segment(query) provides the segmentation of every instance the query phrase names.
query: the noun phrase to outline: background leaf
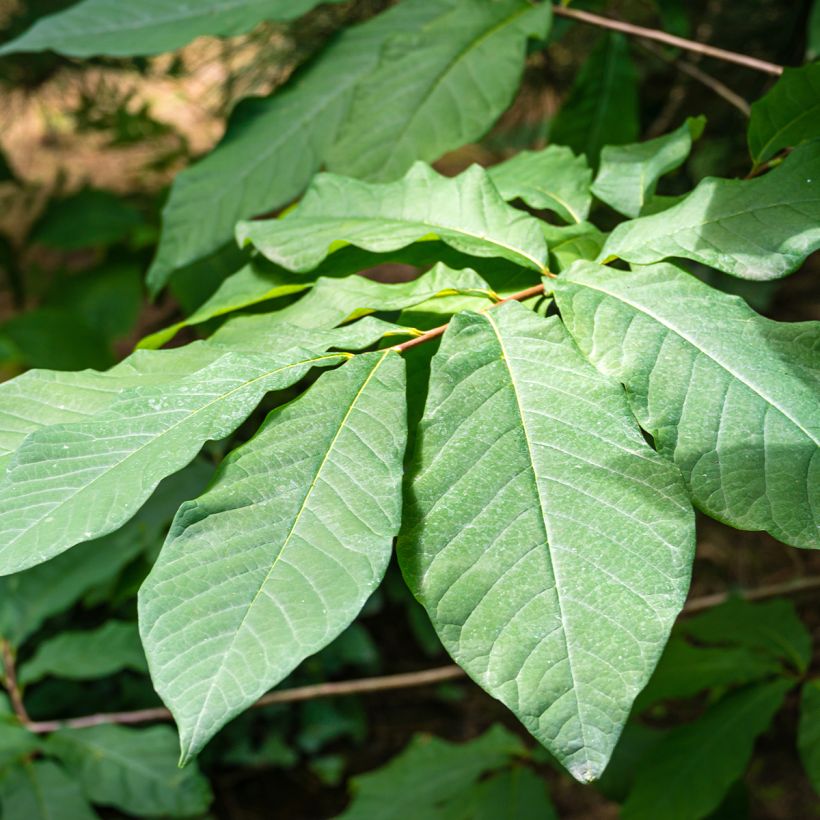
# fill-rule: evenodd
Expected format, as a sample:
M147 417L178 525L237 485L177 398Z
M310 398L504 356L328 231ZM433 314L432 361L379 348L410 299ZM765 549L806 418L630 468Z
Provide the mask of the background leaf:
M693 260L741 278L759 281L780 278L797 269L811 252L820 247L820 189L816 182L820 177L820 139L793 150L783 163L765 175L748 180L705 179L680 203L657 214L622 223L615 228L598 257L603 261L619 258L638 264L649 264L670 257L680 257Z
M584 153L592 167L597 168L601 151L604 146L635 142L639 134L637 74L629 54L629 47L625 38L618 34L606 34L589 55L577 75L569 96L550 126L550 142L569 146L575 153Z
M428 400L420 430L399 550L400 563L409 586L424 605L449 653L483 688L502 701L578 780L593 780L603 771L637 693L645 686L687 592L693 546L693 516L677 472L643 442L618 386L604 379L584 361L556 317L544 320L514 302L484 314L458 314L451 322L433 362Z
M523 0L458 0L449 11L418 30L396 35L385 43L378 66L357 85L349 114L328 157L328 168L359 178L379 180L397 179L417 160L435 161L443 154L481 137L513 100L524 66L528 38L545 39L551 22L551 5L534 6Z
M802 763L816 791L820 794L820 680L814 679L806 682L803 686L800 704L800 715L798 729L798 749Z
M183 769L177 766L177 739L171 727L159 726L138 729L113 725L103 725L83 729L66 729L53 733L47 740L47 751L59 759L90 800L97 804L116 807L137 817L188 817L206 812L212 798L211 791L207 781L193 764Z
M805 380L801 369L793 363L812 358L798 338L817 338L820 328L815 322L780 325L755 314L742 299L718 292L673 265L657 265L630 271L619 271L580 261L551 284L560 313L582 351L606 374L622 382L641 426L652 435L657 450L678 464L697 507L739 529L765 530L786 543L803 547L819 546L816 516L820 470L817 449L819 422L816 387Z
M11 769L0 777L0 804L4 817L31 820L95 820L97 816L84 797L80 787L58 765L46 760L24 763Z
M399 528L401 469L406 433L403 361L393 352L364 353L317 382L303 397L272 413L257 435L227 459L209 491L181 508L157 563L140 591L140 628L156 689L172 711L179 726L184 760L197 753L218 729L282 679L306 657L321 649L348 626L381 580L390 558L392 538Z

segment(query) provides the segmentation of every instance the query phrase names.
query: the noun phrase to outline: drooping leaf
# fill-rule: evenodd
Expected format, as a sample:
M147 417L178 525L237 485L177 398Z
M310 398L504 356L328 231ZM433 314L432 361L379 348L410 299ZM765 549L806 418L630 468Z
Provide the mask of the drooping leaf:
M205 460L196 460L184 470L164 480L136 516L116 532L79 546L68 555L61 555L45 563L19 573L0 577L0 635L14 646L19 646L48 619L72 606L92 590L110 581L141 553L149 552L161 542L165 528L182 502L196 496L203 488L214 470Z
M649 683L635 701L635 710L637 714L661 700L689 698L705 690L743 685L781 674L784 668L776 659L743 646L732 645L717 647L694 646L679 637L673 637L667 645Z
M784 148L797 146L804 141L820 137L820 63L812 63L796 68L786 67L783 73L771 90L752 105L748 131L749 150L755 166L760 166Z
M798 749L803 766L815 790L820 794L820 680L814 679L808 681L803 685L800 703L800 715L798 727Z
M408 584L427 610L447 650L483 688L506 704L535 736L580 780L593 780L603 771L636 695L648 680L687 591L693 547L693 514L677 471L645 445L618 385L604 379L583 359L556 317L544 320L514 302L484 314L458 314L451 322L434 362L398 554Z
M792 546L820 546L817 522L820 474L817 446L820 427L820 404L816 385L805 380L799 361L811 362L810 347L800 341L804 336L816 341L820 331L818 323L779 324L755 314L741 299L718 292L673 265L662 264L630 271L619 271L580 261L551 283L560 313L582 351L604 372L625 384L631 405L642 427L652 435L656 448L680 467L695 504L710 515L743 530L765 530Z
M59 759L90 800L97 804L118 808L136 817L182 817L199 816L207 810L212 798L210 786L194 764L183 769L177 766L177 739L172 729L166 726L135 728L112 725L101 725L89 728L60 730L51 735L46 743L48 752Z
M0 777L0 806L4 818L24 818L28 820L98 820L97 816L85 798L79 785L70 778L61 767L47 760L39 760L12 767Z
M273 412L257 435L227 459L208 493L181 507L156 566L140 591L140 628L156 689L174 714L180 730L184 760L197 753L220 727L346 628L383 577L400 520L402 460L406 434L403 361L392 351L362 354L319 381L299 399Z
M474 165L456 178L445 178L423 163L416 163L401 180L392 183L372 184L330 174L318 175L296 210L283 219L239 223L236 235L242 244L252 243L264 256L290 270L310 271L341 246L352 245L372 251L385 252L423 240L440 239L460 252L481 257L499 257L536 270L544 268L547 250L536 219L511 207L503 201L483 169Z
M742 278L760 281L779 278L797 269L809 254L820 246L820 139L796 148L782 164L765 175L748 180L704 179L681 203L656 214L621 223L611 234L599 256L603 262L618 258L639 264L649 264L671 257L687 258Z
M699 138L705 125L705 117L689 118L677 129L666 135L644 142L620 146L605 146L601 153L601 165L591 190L597 197L620 213L633 218L639 216L646 203L653 197L657 183L660 177L681 166L689 155L693 141Z
M175 49L202 35L229 36L244 33L263 20L285 21L299 17L318 4L319 0L143 0L131 5L124 5L116 0L82 0L63 11L41 18L24 34L0 47L0 55L22 52L55 51L69 56L84 57L99 55L116 56L145 56Z
M583 66L577 75L569 96L551 125L550 142L569 146L574 152L585 154L591 165L597 168L601 151L604 146L635 142L639 134L639 122L637 74L630 57L628 44L623 36L618 34L607 34L585 60Z
M109 408L87 420L45 427L30 433L13 455L0 484L0 575L20 571L46 560L83 541L90 540L114 531L136 513L162 479L188 464L207 440L224 438L244 421L267 392L288 387L304 377L312 367L338 364L345 357L294 346L286 351L267 354L224 350L211 364L172 383L141 385L121 391Z
M539 152L522 151L510 159L489 169L489 176L503 198L509 202L519 198L532 208L554 211L561 219L569 223L580 223L587 219L592 201L590 191L592 173L585 156L575 156L568 147L556 145L551 145Z
M375 817L385 820L398 820L406 816L407 806L412 804L414 817L420 817L426 820L442 816L442 807L453 801L463 800L465 794L487 773L504 768L516 757L524 755L526 751L519 739L497 724L478 738L467 743L455 744L430 736L416 735L405 749L382 768L370 773L358 776L352 780L353 801L339 820L370 820Z
M451 10L418 29L394 36L386 42L378 66L358 84L348 116L328 157L329 168L355 177L376 180L393 180L405 173L416 160L434 161L447 152L482 137L513 100L522 74L528 38L545 39L551 22L551 4L534 5L522 0L457 0Z
M234 113L225 138L205 159L177 175L163 213L163 230L157 255L146 278L153 293L163 288L173 270L205 257L231 239L236 222L280 208L299 196L321 165L349 106L355 84L376 65L383 42L392 34L414 30L451 7L454 0L406 0L366 23L344 31L308 68L271 97L244 101Z
M147 666L135 623L111 620L96 630L63 632L41 643L33 657L19 667L19 680L22 685L29 685L49 676L67 679L85 680L104 677L126 669L139 672L147 672Z
M753 603L734 596L726 602L705 612L682 621L677 628L680 634L687 635L703 645L738 645L759 652L788 665L803 675L807 670L812 658L812 637L806 626L800 618L792 601L785 598Z
M718 807L731 786L744 772L751 757L755 740L766 730L793 683L787 679L754 686L722 699L699 719L671 731L654 747L647 759L641 761L634 785L622 810L623 820L687 820L704 817Z

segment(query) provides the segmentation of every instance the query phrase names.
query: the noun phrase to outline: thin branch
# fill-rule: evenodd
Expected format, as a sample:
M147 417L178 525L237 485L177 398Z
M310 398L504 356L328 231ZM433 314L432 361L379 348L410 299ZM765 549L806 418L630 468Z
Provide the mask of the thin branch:
M785 595L796 595L806 592L820 589L820 576L811 576L803 578L798 578L782 583L763 586L752 589L723 592L692 599L685 604L683 614L693 614L716 606L725 602L734 595L739 596L748 601L757 601Z
M17 678L14 652L8 641L2 640L0 644L0 652L2 659L4 682L14 713L23 725L29 725L31 721L25 708Z
M616 20L584 11L555 5L552 10L556 15L592 25L617 31L638 38L660 42L673 47L743 66L768 74L778 76L783 73L783 66L745 55L673 35L661 31Z
M393 350L401 353L411 348L441 336L447 328L449 324L443 324L425 332L421 335L393 347ZM544 285L540 284L519 292L498 301L487 309L491 309L505 302L514 301L523 301L532 297L543 293L544 289ZM545 271L544 275L551 278L555 278L554 274Z

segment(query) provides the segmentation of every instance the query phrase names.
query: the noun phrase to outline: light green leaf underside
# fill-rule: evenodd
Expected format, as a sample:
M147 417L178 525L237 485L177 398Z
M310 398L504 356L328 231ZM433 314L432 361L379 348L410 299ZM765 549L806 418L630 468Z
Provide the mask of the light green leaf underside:
M742 776L751 757L755 740L768 726L793 683L787 679L746 689L724 698L695 721L672 730L651 751L638 770L633 787L622 810L622 820L689 820L708 816L718 806L733 783Z
M820 63L813 63L797 68L786 67L775 85L767 94L752 105L748 131L748 142L750 154L756 166L766 162L784 148L796 146L806 140L820 137Z
M25 763L8 770L0 779L0 804L4 818L24 818L28 820L97 820L98 816L85 799L79 785L70 778L64 770L51 761L41 760Z
M540 151L522 151L512 158L489 169L490 178L506 201L520 199L533 208L554 211L560 218L569 223L580 223L587 219L592 201L591 190L592 172L584 156L575 156L568 147L552 145Z
M576 153L584 153L593 167L597 167L601 150L604 146L634 142L639 137L639 107L636 71L630 57L628 43L622 35L608 33L586 58L580 71L577 75L570 94L552 123L550 131L550 142L569 146Z
M270 355L225 351L213 362L191 375L168 384L137 386L122 391L108 409L84 421L47 426L30 434L17 450L0 485L0 575L19 571L49 559L79 542L94 539L118 528L140 508L161 480L188 464L206 441L226 437L247 418L267 392L286 388L307 374L312 367L338 364L344 357L296 347L284 353Z
M799 147L779 166L762 176L748 180L705 179L680 203L657 214L622 223L615 228L600 254L600 261L621 258L633 263L648 264L670 257L681 257L699 262L738 277L753 280L777 279L797 269L809 254L820 246L820 140Z
M179 727L184 760L197 753L219 728L279 682L306 657L320 650L348 626L382 579L400 521L402 461L406 437L404 364L398 354L388 351L359 355L341 368L323 377L299 399L273 412L256 436L227 459L208 493L181 507L157 564L140 591L140 627L155 687L174 715Z
M803 766L816 792L820 795L820 679L815 678L806 682L802 689L800 704L800 714L798 726L798 749Z
M547 250L537 220L507 205L500 196L482 168L473 166L455 178L445 178L423 163L416 163L402 179L392 183L372 184L330 174L318 175L297 209L282 219L239 223L236 236L242 244L252 243L264 256L290 270L305 272L315 268L332 252L350 244L372 251L387 252L422 240L439 239L462 253L482 257L500 257L540 271L546 262Z
M139 729L112 725L104 725L78 730L62 730L50 735L47 744L48 752L58 758L94 803L117 808L136 817L182 817L199 816L206 811L211 801L210 787L195 765L182 769L177 766L177 739L173 730L165 725Z
M124 4L118 0L82 0L68 9L42 18L20 37L0 47L0 55L18 52L34 52L48 50L75 57L85 57L97 55L118 56L150 55L179 48L201 35L228 36L244 33L263 20L284 21L299 17L318 4L319 0L141 0L137 3ZM340 0L322 0L327 3Z
M682 471L695 504L709 514L742 530L766 530L787 544L820 547L818 533L820 406L818 384L805 378L815 365L819 323L780 324L756 315L742 299L718 292L673 265L657 265L626 272L580 261L551 284L561 315L582 351L602 372L623 382L640 425L653 436L656 448L674 461Z
M163 230L157 255L148 274L149 287L155 292L164 287L172 271L206 256L231 239L236 222L279 208L298 197L321 166L349 106L355 84L376 65L384 40L395 33L412 31L452 7L454 0L405 0L362 25L347 29L298 76L269 98L249 100L237 107L225 138L205 159L177 175L163 213Z
M514 302L483 314L458 314L452 321L434 361L398 554L407 583L426 608L447 650L482 687L506 704L536 737L580 780L594 780L604 769L637 693L647 682L687 592L693 549L693 514L677 471L644 443L619 386L601 377L581 356L556 317L544 320Z
M125 669L138 672L147 672L147 667L136 624L111 620L96 630L63 632L41 643L32 658L19 667L20 684L29 685L50 676L67 679L86 680L104 677Z
M466 743L456 744L432 736L415 735L403 751L378 770L354 777L351 785L354 797L348 809L340 816L340 820L405 820L408 804L414 806L414 816L428 818L438 817L450 818L444 806L452 809L463 808L465 799L481 778L510 764L514 758L525 754L526 750L518 738L497 724L477 738Z
M544 4L534 7L525 0L458 0L451 10L417 30L395 35L385 43L378 66L357 85L351 107L337 141L328 154L328 167L358 178L381 180L397 179L417 160L435 161L443 154L482 137L513 99L523 70L528 38L545 38L551 22L551 5Z
M649 200L653 197L658 180L665 174L681 166L689 155L693 141L700 136L705 125L705 117L689 118L676 131L645 142L619 146L605 146L601 153L601 165L591 190L596 197L627 217L637 217Z

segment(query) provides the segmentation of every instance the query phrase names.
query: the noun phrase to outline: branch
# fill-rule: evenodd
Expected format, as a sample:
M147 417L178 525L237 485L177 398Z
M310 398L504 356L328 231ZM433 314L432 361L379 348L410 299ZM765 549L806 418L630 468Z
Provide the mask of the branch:
M14 652L9 642L5 640L0 640L0 652L2 659L4 682L14 712L18 719L24 726L28 726L31 722L23 702L22 695L17 679Z
M401 353L413 347L441 336L447 328L449 324L443 324L425 332L421 335L393 347L393 350ZM523 301L532 297L543 293L544 289L544 285L540 284L519 292L518 292L498 301L487 309L492 309L492 308L509 301ZM555 278L554 274L545 271L544 275L550 278Z
M678 48L739 65L772 75L779 76L783 71L783 66L745 55L683 38L660 31L616 20L580 10L555 5L552 10L556 15L592 25L617 31L632 36L647 40L653 40Z

